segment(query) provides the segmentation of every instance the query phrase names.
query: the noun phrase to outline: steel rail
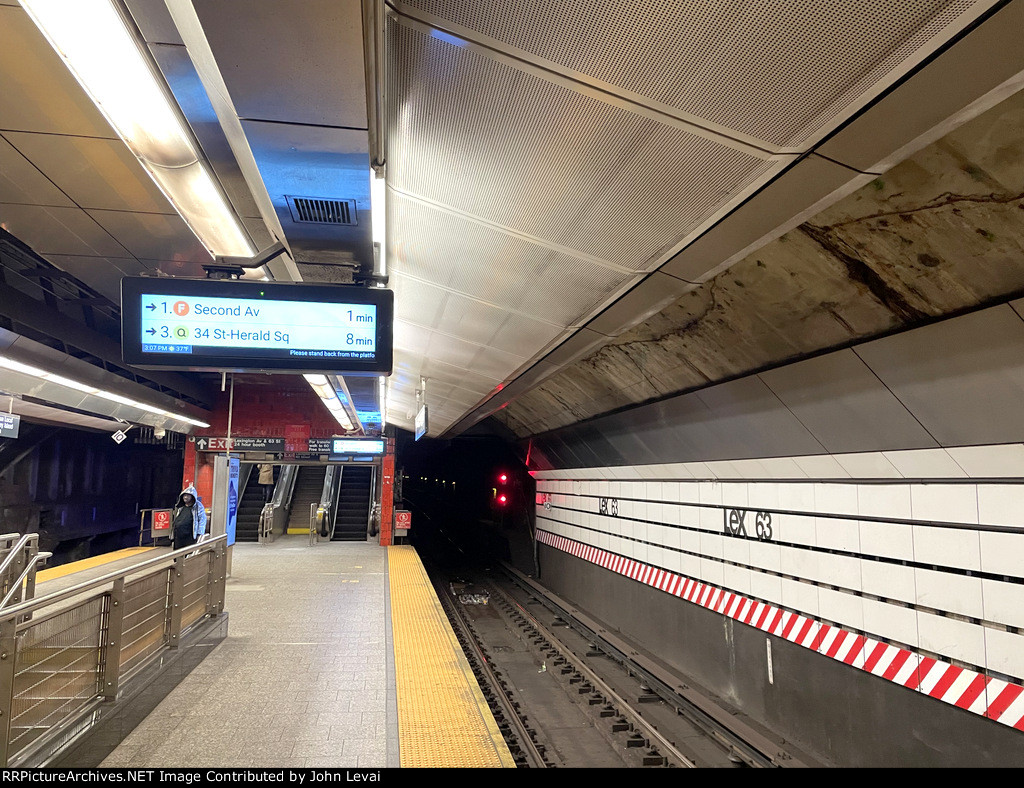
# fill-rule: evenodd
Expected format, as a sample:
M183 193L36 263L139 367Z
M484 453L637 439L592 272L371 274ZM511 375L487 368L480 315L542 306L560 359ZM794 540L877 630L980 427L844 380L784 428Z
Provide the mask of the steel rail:
M465 634L475 653L475 658L478 666L484 673L494 695L510 725L514 728L520 747L526 756L532 768L547 768L549 763L540 752L515 709L512 700L495 675L489 661L483 654L479 640L475 635L466 618L454 603L449 599L445 589L432 580L436 594L451 619L455 619Z
M618 639L581 611L511 566L502 563L503 570L527 591L540 599L554 612L587 637L598 643L633 673L643 677L660 696L675 707L677 711L731 750L748 765L759 767L803 767L809 765L785 750L778 744L716 704L646 658L627 643Z
M523 605L492 583L492 589L502 596L524 616L543 638L549 642L562 658L573 665L574 670L584 675L589 683L602 695L618 708L621 716L626 717L635 729L640 728L647 739L653 742L679 764L688 768L696 768L698 764L682 752L639 713L633 709L632 705L586 665L585 661L580 658L550 630L538 621Z

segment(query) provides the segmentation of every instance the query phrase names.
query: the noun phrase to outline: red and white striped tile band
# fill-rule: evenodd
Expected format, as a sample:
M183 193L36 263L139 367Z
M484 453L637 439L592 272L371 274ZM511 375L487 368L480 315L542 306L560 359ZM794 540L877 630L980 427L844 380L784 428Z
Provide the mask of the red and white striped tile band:
M545 531L538 530L537 541L731 618L897 684L1024 732L1024 686L990 677L832 626L780 608Z

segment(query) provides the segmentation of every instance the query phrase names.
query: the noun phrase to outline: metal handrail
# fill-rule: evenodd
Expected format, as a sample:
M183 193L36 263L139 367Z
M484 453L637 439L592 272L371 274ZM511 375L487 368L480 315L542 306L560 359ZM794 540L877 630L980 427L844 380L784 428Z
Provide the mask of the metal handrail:
M0 622L25 612L33 612L41 607L61 601L130 575L139 574L142 570L168 563L185 556L191 552L205 553L211 551L220 544L226 545L227 536L223 534L198 545L191 545L133 565L52 593L0 610Z
M261 511L258 529L258 542L261 544L266 544L273 541L274 507L272 503L266 503Z
M167 650L178 648L182 633L206 617L223 614L226 573L226 535L222 535L0 610L0 766L41 765L32 759L51 757L87 720L100 702L115 700L123 683Z
M5 607L13 600L20 603L23 589L27 599L34 596L36 570L42 555L44 561L51 553L40 553L38 549L38 533L19 535L16 545L9 548L0 563L0 589L8 589L0 602L0 609ZM10 535L4 535L1 539L10 543ZM19 569L17 578L12 580L11 575Z

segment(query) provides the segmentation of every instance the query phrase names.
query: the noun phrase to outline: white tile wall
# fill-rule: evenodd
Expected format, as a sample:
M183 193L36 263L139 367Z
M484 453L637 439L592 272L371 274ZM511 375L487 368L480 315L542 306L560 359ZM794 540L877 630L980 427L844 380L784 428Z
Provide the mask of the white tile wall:
M809 515L779 514L772 517L773 540L778 541L813 546L817 544L817 537L815 517Z
M805 512L811 513L815 511L815 485L807 483L779 484L779 508L786 511Z
M911 485L912 513L913 519L942 522L949 522L978 524L978 507L977 486L970 484L949 485L937 484Z
M727 564L723 568L723 585L735 592L746 595L751 595L750 582L751 570Z
M937 652L945 656L979 665L986 665L984 628L955 619L917 611L920 648Z
M970 569L976 569L980 564L980 553L979 532L974 530L945 527L912 525L915 559L921 563Z
M700 491L701 483L697 482L684 482L680 484L680 501L684 503L696 504L700 504Z
M715 482L702 482L698 484L699 500L700 504L722 504L723 498L723 484Z
M816 455L803 457L794 457L793 460L808 478L824 479L839 478L848 478L850 475L842 465L832 455Z
M858 486L858 498L859 514L863 516L891 519L912 519L910 484L863 484Z
M867 453L858 453L834 455L836 460L847 472L854 479L862 478L866 479L879 478L902 478L902 475L890 461L881 452L869 452Z
M782 603L784 607L797 611L811 617L817 616L819 607L818 598L818 587L813 584L782 578Z
M863 630L878 638L894 640L912 646L918 645L918 638L916 612L912 609L868 599L863 599Z
M723 504L727 506L744 509L748 508L748 485L744 483L723 484Z
M719 561L715 561L708 559L701 559L700 568L700 576L703 581L714 585L720 587L724 584L724 565Z
M725 513L723 509L707 507L702 507L699 511L699 515L698 519L699 527L703 530L719 533L724 533L724 521Z
M832 518L816 517L816 539L818 547L854 552L858 552L860 548L860 533L859 522L855 520Z
M984 524L1007 526L1024 528L1024 485L1014 484L988 485L977 485L979 514L979 521Z
M806 485L812 488L814 496L814 511L821 513L843 514L856 516L859 512L858 497L858 485L850 484L820 484Z
M1024 443L999 445L950 448L946 451L971 478L999 477L1024 477Z
M1024 578L1024 533L1010 533L986 531L981 531L979 535L981 546L981 565L982 571L1019 578Z
M819 553L801 548L780 545L781 573L788 575L815 580L821 577L819 570Z
M967 477L966 472L948 455L943 448L908 451L883 452L884 455L903 477L922 479Z
M700 559L698 557L683 553L680 553L680 573L691 578L700 578Z
M751 482L747 484L748 494L748 506L753 509L757 509L775 511L781 508L779 505L779 493L780 483L774 482Z
M987 666L991 669L1015 677L1019 680L1024 680L1024 636L1003 631L985 628L983 631L986 644Z
M686 526L695 527L699 526L702 511L698 505L680 505L678 508L681 524Z
M648 478L674 473L680 481L608 481L629 474L591 471L592 482L579 473L564 480L539 480L538 491L553 493L553 503L564 510L548 512L538 507L538 521L546 530L691 577L869 633L1016 676L1024 675L1024 637L839 591L766 573L774 572L989 621L1013 627L1024 627L1024 585L832 554L795 546L801 545L1024 578L1024 534L858 520L857 516L997 525L1012 528L1024 527L1024 484L805 483L780 481L685 481L678 468L650 466ZM925 471L949 473L950 456L930 450L794 459L802 462L797 477L812 467L860 477L900 477L896 467L914 478ZM1007 446L951 450L964 466L990 476L1020 460L1024 470L1024 443ZM755 536L755 511L773 512L773 543L723 535L724 510L705 505L716 504L747 510L747 533ZM598 497L619 498L620 518L598 516ZM821 511L845 516L833 518L814 516ZM805 511L807 515L778 514L780 510ZM633 539L650 541L649 548Z
M714 478L714 476L706 464L701 462L691 462L685 464L687 470L694 479L709 479Z
M650 525L648 528L648 539L653 543L675 547L677 540L676 530L663 525Z
M1024 628L1024 585L988 579L981 580L982 588L984 616L986 620L1020 628Z
M782 588L781 579L777 576L754 571L750 573L750 591L751 595L762 600L778 605L782 605Z
M860 530L860 547L862 554L867 555L894 558L901 560L914 560L914 546L912 526L893 523L861 521L859 526Z
M792 478L806 478L806 473L798 463L792 458L784 457L786 458L770 458L761 460L762 467L769 478L787 479Z
M818 555L818 565L822 581L846 589L861 590L861 562L858 558L824 553Z
M863 607L864 599L853 594L820 587L818 591L819 605L819 615L823 618L836 622L849 629L863 630Z
M723 557L725 560L747 565L749 564L749 541L741 538L724 538L723 543Z
M684 529L680 529L679 536L679 545L682 550L689 552L696 553L700 552L701 535L700 532Z
M727 538L723 534L709 533L700 533L700 545L699 552L703 555L718 558L723 558L723 541Z
M862 590L868 594L909 603L915 603L917 596L915 581L915 571L912 567L872 561L861 561L860 565L862 581Z
M944 611L981 619L984 615L981 578L917 568L915 574L918 604Z
M750 557L750 565L778 573L781 569L781 561L780 546L776 544L751 540L745 540L749 543Z

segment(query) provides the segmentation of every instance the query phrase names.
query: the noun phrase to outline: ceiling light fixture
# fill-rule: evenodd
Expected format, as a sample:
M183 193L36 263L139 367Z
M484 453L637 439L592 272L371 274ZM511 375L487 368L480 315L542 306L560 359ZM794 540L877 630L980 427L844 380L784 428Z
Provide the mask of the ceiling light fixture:
M317 374L306 374L302 375L324 403L341 426L348 431L354 431L354 426L344 406L339 399L336 392L326 376Z
M372 240L374 245L378 247L379 263L379 269L377 273L381 276L387 276L385 232L386 226L386 182L384 177L377 177L376 173L371 168L370 175L371 221Z
M0 369L6 369L36 378L84 393L93 395L104 399L159 415L170 417L203 428L209 428L209 424L186 416L163 409L153 405L136 400L49 372L45 370L10 359L4 356L0 356Z
M200 155L148 56L144 54L137 37L129 28L120 11L108 0L19 0L24 8L108 121L212 256L252 257L256 252L218 185Z

